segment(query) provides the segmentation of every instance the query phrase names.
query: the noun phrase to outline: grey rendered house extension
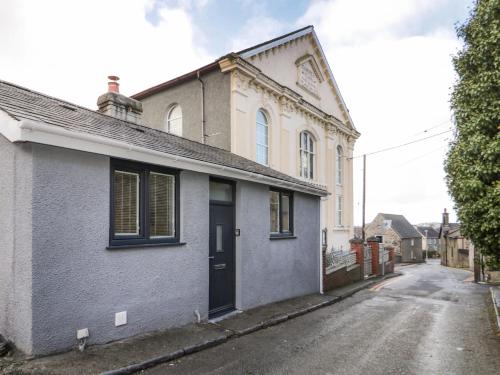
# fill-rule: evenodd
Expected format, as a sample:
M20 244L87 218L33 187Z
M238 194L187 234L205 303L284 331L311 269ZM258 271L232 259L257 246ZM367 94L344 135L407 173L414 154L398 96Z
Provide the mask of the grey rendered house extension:
M389 246L393 246L395 250L396 262L423 262L422 245L422 235L409 222L403 215L379 213L370 224L367 225L365 231L367 237L377 237L382 244Z
M77 345L77 330L89 329L88 344L103 343L147 332L194 322L198 313L203 319L235 309L244 309L320 290L320 198L328 194L323 188L288 176L229 152L127 121L140 114L140 105L117 93L107 94L101 102L101 111L124 118L120 119L0 81L0 224L3 229L0 246L0 333L24 352L37 355L67 350Z

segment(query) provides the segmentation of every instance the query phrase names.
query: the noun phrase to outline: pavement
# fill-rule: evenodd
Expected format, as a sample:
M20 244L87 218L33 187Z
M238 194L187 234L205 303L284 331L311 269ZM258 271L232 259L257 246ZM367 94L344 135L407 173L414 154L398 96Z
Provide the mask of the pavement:
M360 291L383 281L400 275L398 272L381 277L375 277L321 294L313 294L278 302L235 314L225 319L193 324L107 344L88 347L83 353L76 350L60 354L38 358L27 358L18 353L0 359L0 374L9 374L13 375L30 374L56 375L63 374L104 374L108 375L131 374L156 366L178 360L184 357L237 340L243 337L292 320L342 301Z
M230 340L221 345L145 370L144 375L173 374L345 374L362 375L411 374L496 375L500 374L500 338L495 320L489 287L470 282L470 271L441 267L438 260L425 264L400 267L403 276L380 282L336 303L260 331Z

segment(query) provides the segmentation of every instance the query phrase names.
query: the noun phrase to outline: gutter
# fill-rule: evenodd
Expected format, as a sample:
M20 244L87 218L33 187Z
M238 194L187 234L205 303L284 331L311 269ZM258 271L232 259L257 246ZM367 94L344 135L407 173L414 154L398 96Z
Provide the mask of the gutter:
M257 182L317 196L326 196L330 193L323 189L307 186L293 182L231 167L153 150L100 136L85 133L69 131L61 127L24 119L7 123L6 136L11 142L32 142L109 156L118 158L127 159L153 164L170 166L170 167L253 182Z
M131 98L137 100L141 100L164 90L168 88L173 87L182 83L196 78L199 73L204 73L209 72L215 70L219 67L219 60L216 61L188 73L165 82L142 91L131 96Z

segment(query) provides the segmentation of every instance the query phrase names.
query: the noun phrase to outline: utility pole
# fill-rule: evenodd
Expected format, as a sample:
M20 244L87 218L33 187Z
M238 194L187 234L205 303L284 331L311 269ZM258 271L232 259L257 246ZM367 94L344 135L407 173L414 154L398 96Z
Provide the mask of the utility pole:
M364 244L366 236L365 233L365 215L366 195L366 154L364 154L363 157L363 190L362 211L362 238Z

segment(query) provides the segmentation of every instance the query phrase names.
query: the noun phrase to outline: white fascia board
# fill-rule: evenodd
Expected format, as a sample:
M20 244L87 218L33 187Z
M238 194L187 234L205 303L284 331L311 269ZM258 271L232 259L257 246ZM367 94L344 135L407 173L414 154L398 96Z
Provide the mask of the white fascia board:
M78 132L70 131L60 127L24 119L17 123L19 130L16 137L9 139L13 142L31 142L76 150L136 161L192 171L234 179L260 183L318 196L325 196L329 194L321 188L316 189L291 182L270 177L255 173L198 160L156 151L100 136ZM3 133L3 126L0 130Z
M322 59L325 61L325 64L328 70L328 72L332 80L334 86L341 101L343 106L344 106L348 119L352 126L355 131L357 132L351 117L349 113L348 108L344 100L340 91L329 64L318 37L316 33L313 29L312 34L314 39L316 43L321 54Z
M246 58L275 47L290 41L298 38L311 32L313 30L312 26L293 34L289 35L288 36L266 44L248 51L240 55L242 58Z
M0 133L11 142L16 142L21 141L21 136L20 121L14 118L6 112L0 109Z

